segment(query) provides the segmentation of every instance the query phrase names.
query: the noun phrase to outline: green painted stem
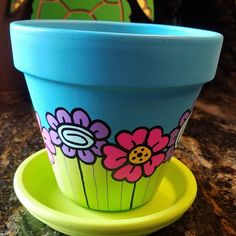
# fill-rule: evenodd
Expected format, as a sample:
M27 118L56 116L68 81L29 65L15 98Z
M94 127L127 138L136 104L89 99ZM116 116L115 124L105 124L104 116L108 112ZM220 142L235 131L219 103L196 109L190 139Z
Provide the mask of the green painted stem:
M81 166L80 161L77 157L77 161L80 173L81 177L82 185L83 183L83 189L86 201L87 207L90 208L87 195L84 181L84 178Z
M136 187L136 183L135 181L133 188L131 199L130 205L130 209L134 208L133 207L133 204L135 192Z

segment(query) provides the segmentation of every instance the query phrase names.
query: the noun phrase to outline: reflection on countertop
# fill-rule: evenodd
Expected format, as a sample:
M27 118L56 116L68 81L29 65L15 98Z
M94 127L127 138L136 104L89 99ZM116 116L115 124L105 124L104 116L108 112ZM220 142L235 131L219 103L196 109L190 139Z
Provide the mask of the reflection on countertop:
M224 93L214 87L209 87L204 89L196 104L194 111L175 155L191 169L197 179L198 187L198 192L196 200L192 206L178 221L152 235L168 236L189 235L222 235L236 235L236 142L236 100L233 94ZM23 92L21 95L14 93L1 93L0 96L0 207L0 235L62 235L40 222L28 213L20 203L16 197L13 188L12 182L14 173L16 169L25 158L43 147L43 143L40 135L32 106L29 98Z

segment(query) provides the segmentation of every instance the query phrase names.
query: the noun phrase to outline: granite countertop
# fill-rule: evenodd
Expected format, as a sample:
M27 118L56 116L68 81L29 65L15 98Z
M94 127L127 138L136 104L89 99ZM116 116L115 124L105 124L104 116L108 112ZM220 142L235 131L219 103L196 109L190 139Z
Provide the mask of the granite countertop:
M197 179L198 187L198 193L195 201L191 208L176 222L154 234L162 236L194 235L212 235L217 236L232 235L236 235L236 120L236 100L233 94L221 92L219 88L213 87L207 87L203 91L196 104L194 111L175 155L191 169ZM37 220L27 212L18 200L14 192L12 183L15 170L25 158L43 147L43 143L38 128L31 104L30 99L23 94L19 97L13 93L2 93L0 96L0 207L0 235L62 235Z

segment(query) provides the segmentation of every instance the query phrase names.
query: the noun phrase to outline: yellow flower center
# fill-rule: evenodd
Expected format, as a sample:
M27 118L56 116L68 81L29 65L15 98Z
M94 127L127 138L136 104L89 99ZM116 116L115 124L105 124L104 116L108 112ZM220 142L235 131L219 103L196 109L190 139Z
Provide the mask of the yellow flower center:
M151 150L148 147L144 146L139 146L135 148L130 152L129 157L129 161L134 164L140 164L144 163L150 159L152 154Z

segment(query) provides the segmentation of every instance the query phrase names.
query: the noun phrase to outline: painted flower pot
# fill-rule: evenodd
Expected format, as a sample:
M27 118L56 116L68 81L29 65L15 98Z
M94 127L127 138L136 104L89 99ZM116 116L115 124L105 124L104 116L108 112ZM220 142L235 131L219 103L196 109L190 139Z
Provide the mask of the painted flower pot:
M114 211L127 210L141 206L150 200L158 188L174 150L190 116L193 105L204 83L214 78L223 38L219 33L181 27L142 24L77 21L20 21L11 24L11 37L15 67L24 73L40 127L57 182L62 192L68 197L82 206L97 210Z

